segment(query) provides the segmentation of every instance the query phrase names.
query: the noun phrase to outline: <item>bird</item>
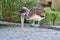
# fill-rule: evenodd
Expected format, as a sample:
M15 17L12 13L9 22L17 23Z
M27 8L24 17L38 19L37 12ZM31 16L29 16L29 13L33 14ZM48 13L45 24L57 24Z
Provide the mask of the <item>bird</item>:
M24 31L24 20L28 14L29 13L29 9L27 7L23 7L20 12L21 22L22 31Z
M33 24L32 22L31 26L38 27L41 25L39 24L41 20L45 18L45 10L41 8L37 7L32 7L34 8L31 8L27 17L27 20L33 20ZM36 23L35 25L35 21L38 21L37 25Z
M32 22L31 26L39 27L41 25L39 24L41 20L45 18L45 10L42 9L38 7L33 7L29 10L27 7L23 7L20 12L21 14L21 22L22 30L24 30L24 19L29 20L33 20L33 24ZM35 24L35 21L38 21L38 24Z

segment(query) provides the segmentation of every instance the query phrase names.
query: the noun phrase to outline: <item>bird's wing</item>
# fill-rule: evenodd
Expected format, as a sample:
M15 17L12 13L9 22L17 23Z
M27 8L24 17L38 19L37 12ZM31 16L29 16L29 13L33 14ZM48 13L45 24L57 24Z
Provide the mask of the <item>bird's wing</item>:
M30 9L28 16L29 18L33 16L35 14L36 14L37 9L33 7L33 8Z

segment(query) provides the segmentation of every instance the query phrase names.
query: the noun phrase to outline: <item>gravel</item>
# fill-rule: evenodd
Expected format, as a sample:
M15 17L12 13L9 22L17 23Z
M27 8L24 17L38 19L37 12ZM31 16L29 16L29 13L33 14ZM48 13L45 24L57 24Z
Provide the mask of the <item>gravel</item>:
M20 26L0 26L0 40L60 40L60 31L50 29L40 28L36 28L28 27L24 27L24 32L22 32L22 30Z

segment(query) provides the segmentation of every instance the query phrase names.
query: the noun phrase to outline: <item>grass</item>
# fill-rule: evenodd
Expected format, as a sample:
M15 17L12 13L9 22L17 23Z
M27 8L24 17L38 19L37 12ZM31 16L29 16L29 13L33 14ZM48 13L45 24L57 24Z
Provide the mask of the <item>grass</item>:
M2 6L0 6L0 18L2 18Z
M7 5L11 4L9 5L11 5L11 8L13 8L13 12L14 11L12 15L16 17L13 17L12 19L12 16L10 20L12 20L12 22L20 22L20 17L19 14L20 16L20 11L23 6L24 6L30 9L31 8L36 5L36 3L32 1L29 2L29 0L26 1L26 3L23 3L22 0L18 0L12 1L14 0L8 1L6 4L5 1L3 0L5 2L3 4L6 9L7 9ZM56 10L52 9L48 7L44 8L46 14L46 18L41 21L40 24L45 24L45 23L49 24L53 24L54 25L56 21L59 21L60 23L60 12ZM0 18L2 18L2 13L3 15L2 10L2 9L0 9ZM27 21L26 19L25 22L26 23L32 23L32 20ZM9 10L6 11L9 12ZM7 1L8 0L6 0L6 1ZM11 2L12 3L10 3L10 2ZM10 4L8 4L8 3L9 3ZM12 7L12 5L13 5L13 6ZM3 9L4 9L4 8L3 7ZM11 10L10 9L10 11L11 11ZM7 14L8 14L8 13L7 12ZM6 15L6 14L5 13L5 15ZM37 24L37 21L36 22Z
M46 18L40 22L43 23L47 23L48 24L49 23L53 25L55 24L55 22L59 20L60 23L60 17L59 14L60 16L60 12L55 10L54 12L53 10L49 8L45 8L46 16ZM59 17L58 17L58 16L59 16Z

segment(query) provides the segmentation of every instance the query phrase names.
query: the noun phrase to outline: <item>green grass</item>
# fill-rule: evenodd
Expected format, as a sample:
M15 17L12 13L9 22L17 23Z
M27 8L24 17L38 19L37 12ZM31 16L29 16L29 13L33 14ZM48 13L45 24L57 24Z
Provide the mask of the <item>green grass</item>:
M2 9L0 9L0 18L2 18Z
M46 18L45 19L41 21L41 24L45 23L54 25L56 21L59 21L60 23L60 18L59 14L60 16L60 11L55 11L57 10L53 11L53 10L49 8L45 8L46 16ZM59 16L59 17L58 18L58 16Z
M18 0L12 1L14 0L9 1L9 0L7 1L9 2L6 2L7 0L3 0L3 5L4 5L3 9L6 8L7 10L7 5L10 5L7 3L10 3L11 7L12 9L13 7L13 12L14 10L13 16L16 16L12 18L12 17L10 18L14 21L12 22L20 22L21 21L19 15L20 15L20 11L23 6L24 6L30 9L31 8L35 6L37 4L35 2L31 1L29 3L29 0L26 1L26 3L23 3L22 0ZM45 24L45 23L54 25L56 21L60 21L60 11L55 10L48 7L47 7L45 8L44 8L46 15L45 19L44 19L39 23L41 24ZM1 15L3 14L2 11L3 11L0 7L0 18L4 17ZM31 25L32 21L33 20L28 20L30 21L25 20L25 23L30 23ZM9 11L8 9L7 12ZM37 24L37 21L36 22Z

